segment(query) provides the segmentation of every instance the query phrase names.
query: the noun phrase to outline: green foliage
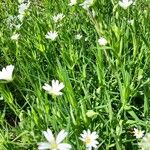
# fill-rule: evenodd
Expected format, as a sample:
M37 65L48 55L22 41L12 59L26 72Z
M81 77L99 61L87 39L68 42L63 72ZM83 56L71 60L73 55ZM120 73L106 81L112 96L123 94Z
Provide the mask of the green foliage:
M119 150L128 149L138 149L137 140L133 135L133 128L138 128L150 133L150 113L149 109L150 91L150 73L149 69L150 59L150 12L149 14L150 6L148 0L142 0L136 1L135 5L131 5L126 11L118 5L118 1L110 0L96 0L89 10L85 10L79 5L81 1L75 6L68 6L69 1L55 0L32 1L25 15L20 30L10 24L19 24L19 20L15 19L11 23L8 23L8 16L18 16L18 1L5 0L0 2L0 17L1 21L0 28L1 28L0 35L0 69L12 63L15 67L14 72L14 80L9 83L0 82L0 149L4 150L37 149L37 143L45 140L42 132L49 128L56 134L63 128L70 133L66 141L73 145L73 149L86 149L79 138L78 138L84 129L90 129L99 133L99 149L104 150L115 149ZM50 84L53 79L58 80L64 83L65 87L62 91L64 95L55 98L44 91L42 88L45 82ZM45 38L48 31L55 31L59 32L57 39L53 41ZM53 21L52 16L62 12L65 16L62 21L56 23ZM97 40L101 37L105 37L109 43L105 46L100 46ZM11 40L12 33L20 33L18 41ZM90 118L86 114L89 110L93 110L97 114ZM80 40L74 39L79 32L83 36ZM92 15L95 10L95 16Z

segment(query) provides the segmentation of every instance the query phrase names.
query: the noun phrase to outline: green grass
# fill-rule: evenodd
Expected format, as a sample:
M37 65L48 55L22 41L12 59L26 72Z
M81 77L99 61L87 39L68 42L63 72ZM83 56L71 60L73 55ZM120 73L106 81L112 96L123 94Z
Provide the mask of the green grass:
M138 0L126 10L120 7L117 0L95 0L93 6L87 11L78 5L84 1L79 0L77 5L70 7L67 0L48 0L36 1L32 0L30 6L26 12L20 29L10 28L7 18L11 15L18 15L18 2L14 0L6 0L0 2L0 18L1 22L0 27L0 70L11 63L15 66L14 73L14 80L9 83L0 82L0 149L5 150L16 150L37 149L39 142L46 141L42 132L50 128L56 135L62 128L69 132L66 142L70 143L73 150L84 150L85 146L79 138L83 130L97 131L99 135L99 150L138 150L138 141L133 134L133 128L143 129L146 133L150 132L150 118L149 103L150 97L150 73L149 69L150 61L150 4L149 0ZM54 98L42 89L45 82L51 84L52 79L58 80L64 83L65 87L62 91L64 95ZM58 37L54 42L45 38L46 32L56 30L58 33ZM65 16L62 21L56 23L52 20L52 16L58 13L63 13ZM105 46L100 46L97 41L101 36L105 37L109 43ZM14 32L20 34L18 41L13 41L10 38ZM90 118L85 114L91 109L98 114ZM76 40L74 36L80 33L84 36L80 40ZM95 18L92 15L92 9L96 14ZM128 23L129 20L134 20L133 24ZM16 25L19 21L13 20ZM88 38L87 42L84 38ZM62 23L62 26L57 26Z

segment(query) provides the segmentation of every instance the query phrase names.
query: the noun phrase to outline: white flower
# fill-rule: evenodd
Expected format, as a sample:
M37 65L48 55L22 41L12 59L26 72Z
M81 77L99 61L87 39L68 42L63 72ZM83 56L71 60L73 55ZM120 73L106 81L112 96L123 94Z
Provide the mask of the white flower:
M20 28L22 24L17 24L19 25L15 25L16 29L20 29Z
M51 31L49 32L45 35L46 40L47 39L52 39L50 40L54 41L58 35L56 31L53 32Z
M96 139L98 138L98 134L95 132L90 133L92 132L88 129L86 132L85 129L81 135L80 139L85 143L86 147L88 150L92 150L92 146L94 148L97 148L97 144L99 144L99 143Z
M11 36L11 40L18 40L18 39L20 35L21 34L15 33L17 34L14 34Z
M58 14L52 17L55 23L56 22L61 21L65 16L61 13Z
M75 39L79 40L83 37L82 36L81 34L77 34L75 37Z
M144 131L136 129L135 127L133 132L135 137L138 138L142 138L144 135Z
M85 9L87 10L91 5L92 7L92 5L94 1L95 0L86 0L81 4L79 5L81 6Z
M127 9L133 2L132 0L121 0L123 1L119 1L120 8L121 6L123 9Z
M25 13L25 9L26 11L30 5L30 2L26 3L21 3L18 7L19 11L18 9L19 14L24 14Z
M61 130L58 134L55 141L55 137L53 135L51 130L50 129L46 129L48 130L43 132L43 133L48 142L42 142L37 145L39 145L38 148L40 150L48 150L46 149L55 150L69 150L71 149L71 145L66 143L61 143L65 138L66 137L68 133L63 130Z
M150 148L150 133L147 133L143 138L141 142L139 143L138 143L142 150L149 150Z
M70 3L67 5L72 6L76 4L77 4L77 0L70 0Z
M128 20L128 24L134 25L134 20L132 19L133 20Z
M64 88L64 84L62 83L60 83L60 85L58 80L52 80L52 84L50 87L50 85L45 83L45 84L42 88L48 92L49 94L59 96L57 95L62 95L63 93L59 91L62 90Z
M100 37L98 40L99 45L104 46L107 44L107 40L103 37Z
M16 17L22 22L23 21L24 15L25 14L20 14Z
M3 68L1 72L0 70L0 80L4 80L11 81L13 80L12 76L14 68L14 66L13 65L10 65L6 66L6 68Z

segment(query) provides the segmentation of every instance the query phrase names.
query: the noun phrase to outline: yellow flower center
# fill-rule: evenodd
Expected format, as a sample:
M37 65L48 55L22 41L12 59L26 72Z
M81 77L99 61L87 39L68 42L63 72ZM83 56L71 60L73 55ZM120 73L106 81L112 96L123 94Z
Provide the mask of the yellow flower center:
M54 138L53 141L51 143L51 149L53 150L57 150L58 149L58 145L56 143Z
M54 143L51 148L53 150L57 150L57 145L58 144Z
M90 144L91 143L91 139L88 135L85 140L86 145L87 144Z

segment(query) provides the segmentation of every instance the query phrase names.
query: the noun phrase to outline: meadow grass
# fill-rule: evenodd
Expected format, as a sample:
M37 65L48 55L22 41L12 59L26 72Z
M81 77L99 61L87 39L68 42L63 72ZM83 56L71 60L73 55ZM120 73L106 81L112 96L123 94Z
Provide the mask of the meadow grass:
M138 150L138 143L142 139L136 139L133 133L134 128L144 130L146 134L150 132L150 114L149 110L150 90L150 73L149 69L150 61L150 0L137 0L129 8L125 9L119 6L117 0L95 0L92 6L87 10L83 9L80 5L83 1L79 0L75 6L69 6L69 0L31 0L29 8L25 12L22 22L14 18L10 21L10 16L17 16L19 3L17 0L2 0L0 3L0 17L1 21L0 28L0 69L11 64L15 66L13 74L13 81L8 83L0 81L0 149L3 150L31 150L38 149L38 143L46 140L42 132L50 128L56 136L60 130L64 129L69 133L65 141L72 145L72 149L77 150L84 150L85 146L79 138L83 130L87 130L96 131L99 136L98 141L98 150ZM45 83L51 84L52 79L61 81L65 86L62 90L63 95L57 96L53 96L47 93L42 87ZM54 41L44 38L48 31L58 31L58 36ZM51 18L59 13L63 13L66 16L60 21L56 22ZM99 37L103 37L107 40L107 44L103 46L98 43ZM11 36L16 33L20 34L18 40L12 40ZM77 34L82 35L81 39L76 39ZM21 27L18 30L15 26L21 23ZM90 112L89 116L87 112Z

